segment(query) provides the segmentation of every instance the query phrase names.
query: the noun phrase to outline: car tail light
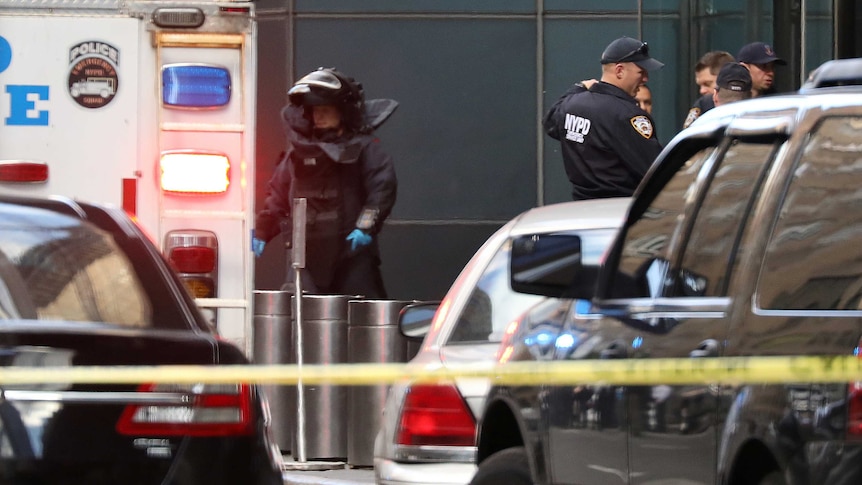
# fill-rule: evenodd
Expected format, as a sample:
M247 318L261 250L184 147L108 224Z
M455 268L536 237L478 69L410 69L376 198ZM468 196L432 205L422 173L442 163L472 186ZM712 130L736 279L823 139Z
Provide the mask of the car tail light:
M862 439L862 381L851 382L848 386L847 409L847 434L849 438L858 439ZM862 354L859 353L862 348L862 340L860 340L855 353L857 357L862 358Z
M229 184L230 161L225 154L190 150L164 151L160 158L161 176L161 187L165 192L196 194L215 194L227 192Z
M0 163L0 182L31 183L47 182L49 173L48 166L45 162L21 161L5 161Z
M404 398L396 440L396 444L407 445L455 446L475 446L476 423L464 400L453 384L431 385L419 384L410 387Z
M196 298L213 298L217 296L218 266L218 240L214 232L198 230L178 230L168 232L165 238L164 253L172 266L186 285L192 295Z
M178 403L173 399L166 398L164 403L131 404L125 408L116 426L118 432L125 435L148 436L224 436L247 435L254 433L254 417L252 411L252 398L251 389L248 384L193 384L182 385L161 384L144 384L137 391L141 393L163 393L167 396L177 396L185 394L185 402Z

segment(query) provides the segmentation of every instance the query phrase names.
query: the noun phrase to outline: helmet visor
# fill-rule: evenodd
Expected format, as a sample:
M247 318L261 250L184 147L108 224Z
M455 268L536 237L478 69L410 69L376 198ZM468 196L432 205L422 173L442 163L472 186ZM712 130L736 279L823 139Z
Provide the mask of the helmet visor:
M312 87L318 87L324 89L336 91L342 88L342 84L339 78L330 72L323 70L318 70L308 74L295 83L289 92L301 86Z

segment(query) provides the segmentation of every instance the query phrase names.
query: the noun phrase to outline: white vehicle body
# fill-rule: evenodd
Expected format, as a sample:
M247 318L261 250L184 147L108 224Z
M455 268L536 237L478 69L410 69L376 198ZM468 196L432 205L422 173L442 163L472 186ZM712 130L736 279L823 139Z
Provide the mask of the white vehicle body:
M433 369L450 365L497 361L504 341L504 335L525 311L545 301L544 297L513 292L510 285L508 257L513 237L531 234L579 233L586 244L582 249L585 260L598 261L623 221L630 199L625 197L560 203L531 209L514 218L491 236L469 261L455 281L440 305L430 331L426 336L419 353L410 361ZM376 482L380 485L452 485L469 483L475 471L475 446L406 445L397 443L405 396L410 390L410 382L393 384L388 394L380 429L375 441L374 464ZM475 419L482 411L490 383L485 379L458 379L454 385ZM478 320L474 304L477 292L489 296L490 333L483 339L464 338L463 335L483 335L474 329ZM480 324L486 329L487 321Z
M58 195L119 206L134 216L185 278L199 305L211 316L220 334L250 353L253 276L253 257L249 244L254 217L254 167L256 59L256 28L253 3L248 1L46 0L3 0L0 8L0 193L37 196ZM195 98L194 72L213 75L200 83L221 83L215 95ZM209 182L208 188L194 184Z

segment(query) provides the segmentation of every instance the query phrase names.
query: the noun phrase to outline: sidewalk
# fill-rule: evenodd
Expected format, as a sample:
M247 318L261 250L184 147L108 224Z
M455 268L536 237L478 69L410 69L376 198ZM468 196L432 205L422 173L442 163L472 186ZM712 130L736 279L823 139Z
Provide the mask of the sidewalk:
M292 457L288 455L283 456L285 468L283 472L284 485L371 485L375 484L373 468L368 467L358 468L351 468L342 462L327 462L313 461L300 464L296 463Z

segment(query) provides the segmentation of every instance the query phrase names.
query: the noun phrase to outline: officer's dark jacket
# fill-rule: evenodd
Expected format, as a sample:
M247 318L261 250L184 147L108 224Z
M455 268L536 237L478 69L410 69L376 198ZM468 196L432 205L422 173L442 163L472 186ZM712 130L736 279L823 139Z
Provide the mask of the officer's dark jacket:
M357 225L360 214L366 209L376 213L370 228L362 228L373 235L380 231L384 220L388 217L396 201L397 181L392 158L382 149L380 141L371 133L354 134L344 138L322 141L311 137L311 121L303 115L303 108L289 105L281 111L288 141L288 149L284 158L277 167L269 183L269 191L264 208L258 215L256 226L256 237L268 242L289 224L294 197L314 198L307 191L299 193L296 177L297 164L288 162L293 158L320 157L334 161L335 178L327 187L332 187L339 191L339 228L336 238L343 240ZM381 125L397 107L397 101L380 99L366 101L366 119L368 126L375 128ZM311 224L316 216L315 201L309 200L308 218Z
M655 132L655 126L651 117L639 107L635 99L616 86L603 82L597 82L588 90L579 85L572 86L551 108L544 118L543 126L548 135L560 141L565 169L572 186L572 196L574 200L621 196L631 196L662 148Z
M715 107L712 93L708 93L698 98L687 114L686 118L684 122L683 128L687 128L700 116L711 109Z

